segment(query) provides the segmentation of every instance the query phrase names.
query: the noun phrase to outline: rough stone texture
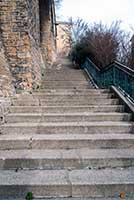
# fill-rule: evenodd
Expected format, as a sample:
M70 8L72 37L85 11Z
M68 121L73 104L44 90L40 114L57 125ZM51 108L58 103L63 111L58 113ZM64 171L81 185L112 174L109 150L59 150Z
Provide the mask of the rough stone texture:
M11 75L11 72L10 72L8 63L5 57L1 42L0 43L0 96L2 97L6 97L14 94L15 90L14 92L14 88L12 84L13 79Z
M16 135L18 134L1 135L0 140L0 150L10 150L8 149L15 150L19 150L26 149L24 150L31 149L60 149L76 149L80 148L99 149L109 149L107 148L116 149L134 149L134 135L132 134L78 134L53 134L47 135L49 134L38 135L31 133L33 134L29 134L21 135L23 134Z
M0 35L4 50L4 53L9 63L14 85L17 90L30 90L39 86L41 81L42 68L44 67L44 63L42 57L40 46L40 32L41 26L40 22L42 16L40 16L41 2L42 0L24 0L26 1L20 0L0 0L0 9L1 33ZM53 34L50 28L50 23L53 24L52 18L49 19L49 22L44 18L48 27L46 30L48 35ZM45 44L45 48L51 48L50 43L48 44L47 40L49 40L47 36L44 37ZM49 6L48 8L46 4L44 5L46 10L50 8L50 4L52 8L53 1L49 1ZM48 11L48 17L54 12L54 8ZM54 36L50 38L53 40Z
M45 67L42 55L41 48L41 42L40 33L42 24L40 22L44 21L46 25L44 27L47 35L51 35L51 40L54 41L54 28L51 31L51 27L54 27L54 23L52 13L54 13L54 5L53 0L46 1L42 0L1 0L0 3L0 124L4 122L5 116L8 111L8 107L11 103L9 99L4 97L14 96L16 92L32 91L30 90L35 89L40 87L41 81L42 72ZM52 42L48 43L50 38L45 35L43 38L44 42L43 44L45 49L51 48ZM45 2L43 9L46 9L46 14L40 16L40 14L42 3L40 2ZM47 60L47 55L45 55L45 60ZM52 59L50 55L49 54L49 59ZM48 53L51 54L52 52ZM43 19L40 18L43 17Z
M1 40L0 43L0 123L1 125L4 121L5 117L5 115L8 111L7 107L11 104L10 103L9 96L11 96L15 94L15 90L12 84L13 79L11 75L10 68L6 58L5 57L4 52L3 50Z
M16 174L16 172L10 170L0 171L0 192L1 198L8 197L25 197L28 192L31 191L35 197L79 197L83 198L88 197L115 197L119 196L123 192L129 195L133 195L134 181L134 172L133 168L124 170L116 169L93 170L75 170L71 171L63 170L19 170Z

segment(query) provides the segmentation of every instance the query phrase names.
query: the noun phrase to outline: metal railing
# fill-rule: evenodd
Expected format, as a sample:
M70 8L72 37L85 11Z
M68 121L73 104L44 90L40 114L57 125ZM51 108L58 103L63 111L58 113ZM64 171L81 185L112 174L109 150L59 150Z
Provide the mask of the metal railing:
M82 66L82 68L86 69L91 76L98 87L103 88L107 88L112 86L113 85L120 89L122 93L132 100L134 101L134 70L131 69L123 65L116 61L106 67L102 70L101 70L88 58L86 58L85 62Z

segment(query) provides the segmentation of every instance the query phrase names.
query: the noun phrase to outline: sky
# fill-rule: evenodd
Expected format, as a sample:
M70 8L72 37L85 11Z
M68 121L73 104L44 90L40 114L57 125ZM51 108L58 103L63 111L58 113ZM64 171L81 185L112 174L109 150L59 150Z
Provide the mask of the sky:
M91 23L95 22L99 22L101 21L106 24L110 24L113 22L111 21L121 20L122 22L122 28L129 31L132 31L132 28L130 27L134 27L134 0L63 0L62 6L61 7L58 11L59 15L61 20L66 20L70 17L76 18L78 17L82 18L88 22Z

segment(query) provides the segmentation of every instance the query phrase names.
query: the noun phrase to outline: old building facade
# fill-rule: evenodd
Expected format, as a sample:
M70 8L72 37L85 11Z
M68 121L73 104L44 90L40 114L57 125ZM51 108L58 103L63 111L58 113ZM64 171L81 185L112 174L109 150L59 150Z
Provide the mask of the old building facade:
M1 52L0 56L4 56L5 61L9 67L8 72L12 78L10 80L15 88L15 89L20 90L30 90L36 87L40 84L41 80L41 75L42 69L46 64L47 62L51 63L54 57L55 47L55 36L56 32L55 25L55 15L54 0L0 0L0 32Z
M57 27L57 54L61 56L67 56L69 54L71 47L71 30L72 26L70 22L69 22L60 21L56 23Z

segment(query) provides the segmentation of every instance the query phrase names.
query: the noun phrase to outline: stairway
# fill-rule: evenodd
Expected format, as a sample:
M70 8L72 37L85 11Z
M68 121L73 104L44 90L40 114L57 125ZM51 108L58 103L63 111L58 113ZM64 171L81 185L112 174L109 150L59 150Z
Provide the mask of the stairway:
M60 200L66 197L69 200L84 199L93 200L116 200L120 198L120 195L127 195L127 199L134 199L134 144L133 123L131 120L131 114L124 112L124 106L119 104L119 100L107 89L95 89L91 81L89 81L82 70L78 69L74 69L72 65L67 60L63 60L61 64L45 71L45 75L42 82L42 88L30 94L19 95L12 99L8 114L5 118L5 123L1 126L0 145L0 199L4 200L7 198L12 199L19 198L24 199L28 192L33 193L34 197L45 199L57 197Z

